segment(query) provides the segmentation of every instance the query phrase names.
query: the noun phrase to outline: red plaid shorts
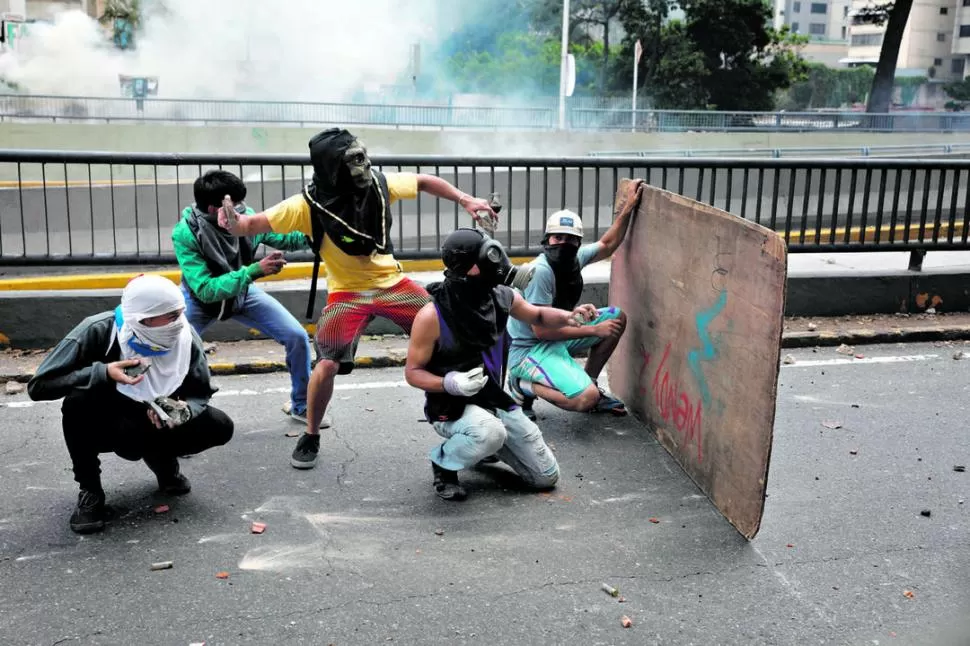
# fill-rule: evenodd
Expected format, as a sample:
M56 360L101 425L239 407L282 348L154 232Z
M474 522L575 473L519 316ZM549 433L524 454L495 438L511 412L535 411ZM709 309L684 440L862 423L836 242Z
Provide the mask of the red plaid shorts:
M421 308L430 301L430 297L424 288L409 278L405 278L390 288L361 291L342 291L328 294L328 300L319 320L314 339L318 358L340 363L338 374L349 374L354 366L354 359L361 334L368 324L376 317L386 318L403 329L409 335L414 319Z

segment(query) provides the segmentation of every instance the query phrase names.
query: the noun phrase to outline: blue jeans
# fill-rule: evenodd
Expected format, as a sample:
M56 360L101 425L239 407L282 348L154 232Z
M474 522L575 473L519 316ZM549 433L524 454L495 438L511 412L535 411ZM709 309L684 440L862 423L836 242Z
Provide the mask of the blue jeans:
M231 318L248 327L253 328L285 346L286 365L291 378L291 399L293 412L305 415L307 406L307 392L311 366L311 349L308 334L295 317L276 300L255 285L250 285L243 309ZM199 303L182 284L182 289L186 303L185 317L200 336L214 322L215 318L204 313Z
M473 466L485 458L494 454L514 470L529 486L540 489L552 488L559 479L559 468L555 457L546 443L538 426L527 418L519 406L510 411L497 410L495 414L474 405L467 405L460 419L447 422L433 422L433 429L447 441L429 451L429 459L445 469L456 471Z

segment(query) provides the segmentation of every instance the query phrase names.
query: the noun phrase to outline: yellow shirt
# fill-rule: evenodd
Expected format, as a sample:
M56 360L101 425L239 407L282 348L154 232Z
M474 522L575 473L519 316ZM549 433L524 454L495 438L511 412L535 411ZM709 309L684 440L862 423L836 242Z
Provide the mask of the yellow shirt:
M361 291L390 288L404 278L403 270L393 255L374 252L369 256L352 256L345 253L324 234L321 250L321 257L326 266L328 292ZM311 209L302 194L297 194L272 207L264 212L274 233L302 232L308 236L312 236ZM398 199L412 199L418 196L417 175L412 173L386 173L386 177L392 205Z

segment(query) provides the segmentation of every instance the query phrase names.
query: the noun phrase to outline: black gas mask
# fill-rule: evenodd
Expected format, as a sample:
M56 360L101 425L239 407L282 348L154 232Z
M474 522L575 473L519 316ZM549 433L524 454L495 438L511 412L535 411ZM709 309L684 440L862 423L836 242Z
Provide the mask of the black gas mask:
M442 258L446 267L446 277L458 281L479 286L484 290L490 290L498 285L515 286L521 281L521 277L531 272L521 271L512 264L501 243L487 236L479 230L468 228L460 228L447 237L442 247ZM471 277L466 273L477 264L480 274Z

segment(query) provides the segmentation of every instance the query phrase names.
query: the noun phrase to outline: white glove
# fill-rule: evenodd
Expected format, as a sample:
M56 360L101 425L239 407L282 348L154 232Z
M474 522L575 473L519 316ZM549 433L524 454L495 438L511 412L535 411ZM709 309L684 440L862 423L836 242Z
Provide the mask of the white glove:
M465 397L470 397L476 394L484 387L488 380L488 376L484 374L484 370L481 366L465 372L452 371L446 374L444 378L444 388L447 393L454 396Z

